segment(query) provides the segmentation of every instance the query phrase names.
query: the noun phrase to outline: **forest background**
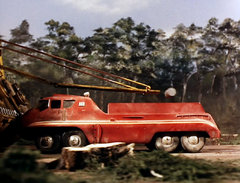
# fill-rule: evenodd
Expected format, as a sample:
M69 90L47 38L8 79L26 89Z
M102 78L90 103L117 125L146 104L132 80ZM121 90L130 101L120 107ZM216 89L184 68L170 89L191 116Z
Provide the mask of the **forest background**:
M44 84L19 76L7 72L7 78L11 81L17 82L20 86L21 90L29 101L33 107L41 97L59 93L81 95L86 91L90 91L91 97L102 110L107 111L107 104L110 102L201 102L206 112L211 113L218 125L222 133L240 133L239 113L240 105L239 97L240 71L240 21L235 21L229 18L225 19L222 23L215 18L211 18L205 27L202 27L192 24L188 27L182 24L176 26L173 33L169 36L161 29L155 30L143 23L136 24L132 18L128 17L116 21L111 27L105 28L100 27L95 29L93 35L85 38L80 37L75 34L74 28L69 23L52 20L45 23L48 33L44 37L35 38L29 31L30 26L27 20L23 20L20 25L11 30L11 37L8 41L19 44L48 53L110 73L138 81L150 85L153 89L162 91L160 95L145 95L133 93L114 92L77 89L66 89L50 87ZM4 49L3 54L4 65L45 78L53 82L85 84L90 85L114 86L98 79L54 65L16 53ZM167 98L163 95L165 90L170 87L174 87L177 91L177 95L171 99ZM58 60L52 60L55 62L61 62ZM70 65L67 62L62 64ZM0 35L0 38L4 39L4 37Z

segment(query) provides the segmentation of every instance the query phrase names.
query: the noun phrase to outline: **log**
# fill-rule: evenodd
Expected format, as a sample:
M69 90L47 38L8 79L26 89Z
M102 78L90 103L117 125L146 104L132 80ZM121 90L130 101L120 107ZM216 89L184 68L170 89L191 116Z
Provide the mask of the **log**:
M131 155L133 154L134 144L125 145L125 143L121 142L116 142L112 143L109 143L93 144L83 147L65 147L62 149L60 162L58 168L58 169L65 168L69 170L69 171L73 171L78 169L82 169L86 167L87 166L92 166L88 164L94 162L98 162L101 167L103 167L111 165L115 165L117 160L123 156L128 155L126 154Z

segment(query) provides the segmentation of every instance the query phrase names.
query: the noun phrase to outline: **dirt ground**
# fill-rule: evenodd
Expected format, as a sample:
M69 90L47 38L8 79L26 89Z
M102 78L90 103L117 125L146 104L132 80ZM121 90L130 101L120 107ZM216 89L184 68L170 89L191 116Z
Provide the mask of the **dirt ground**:
M191 158L202 159L214 161L226 161L239 160L235 162L239 162L239 166L240 166L240 145L207 145L198 153L171 153L172 155L177 156L183 156ZM52 154L50 155L42 155L41 159L39 160L42 162L48 163L57 159L60 158L61 154ZM137 151L145 151L148 149L144 146L136 146L135 149Z
M175 155L186 156L190 158L204 159L206 160L217 161L222 160L220 161L229 160L240 160L240 145L207 145L198 153L179 153L181 154L173 153L173 155Z

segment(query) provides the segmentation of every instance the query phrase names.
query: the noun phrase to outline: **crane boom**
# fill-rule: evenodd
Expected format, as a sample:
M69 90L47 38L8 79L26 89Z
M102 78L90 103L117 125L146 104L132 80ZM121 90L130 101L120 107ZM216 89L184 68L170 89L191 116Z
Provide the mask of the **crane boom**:
M57 87L72 88L84 88L100 90L116 91L125 92L131 92L149 94L159 94L161 90L151 90L150 86L143 83L139 82L123 77L108 73L79 63L71 61L66 59L37 50L13 43L0 39L0 41L13 46L16 47L31 51L31 52L36 53L43 55L69 63L95 72L97 73L101 73L102 75L111 77L115 79L119 79L133 84L138 85L145 87L145 89L134 87L118 81L111 79L99 76L79 69L55 62L51 60L47 59L28 53L15 49L5 46L0 45L0 48L2 48L28 56L56 65L76 71L108 82L122 86L123 87L116 87L96 86L86 85L72 84L58 83L52 82L34 75L27 73L11 68L7 67L2 64L0 66L3 70L7 70L10 72L29 78Z

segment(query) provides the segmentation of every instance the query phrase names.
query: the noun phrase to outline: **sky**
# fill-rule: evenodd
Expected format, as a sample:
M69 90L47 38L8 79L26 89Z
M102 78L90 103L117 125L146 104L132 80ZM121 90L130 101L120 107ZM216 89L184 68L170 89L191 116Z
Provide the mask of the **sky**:
M150 26L153 30L161 29L170 35L174 31L174 27L182 23L186 26L193 24L204 27L207 25L209 19L213 17L219 19L219 24L226 18L230 18L236 21L240 21L240 0L0 0L0 15L1 19L0 28L0 35L3 35L6 40L10 39L10 30L19 26L23 20L27 20L30 25L30 33L36 38L44 36L48 33L44 23L52 19L61 23L67 22L74 27L76 35L83 38L93 35L95 29L100 27L105 28L110 27L121 18L131 17L136 24L143 23Z

